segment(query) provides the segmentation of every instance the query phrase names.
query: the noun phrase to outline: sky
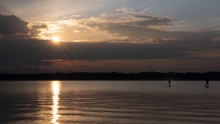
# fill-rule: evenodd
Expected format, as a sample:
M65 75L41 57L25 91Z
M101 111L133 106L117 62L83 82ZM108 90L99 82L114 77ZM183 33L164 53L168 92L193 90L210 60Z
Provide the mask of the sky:
M219 0L156 0L61 0L0 0L0 73L33 73L56 72L111 72L115 71L120 72L146 72L150 71L169 72L197 72L220 71L220 15Z

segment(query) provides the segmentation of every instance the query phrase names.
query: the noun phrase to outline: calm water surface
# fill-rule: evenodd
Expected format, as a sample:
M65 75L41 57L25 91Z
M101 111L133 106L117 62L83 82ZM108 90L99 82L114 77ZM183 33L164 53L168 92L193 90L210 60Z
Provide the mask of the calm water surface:
M130 124L186 124L184 123L193 124L215 124L220 123L220 82L210 82L210 88L205 88L205 82L193 82L175 81L171 82L172 86L168 86L167 82L161 81L34 81L24 82L20 81L12 82L1 81L0 84L0 124L60 124L64 123L71 124Z

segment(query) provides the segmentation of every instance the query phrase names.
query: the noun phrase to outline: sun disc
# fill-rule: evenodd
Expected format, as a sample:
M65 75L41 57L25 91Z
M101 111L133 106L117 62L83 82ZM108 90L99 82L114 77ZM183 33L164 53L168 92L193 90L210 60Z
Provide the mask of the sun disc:
M58 36L52 36L52 41L56 42L60 42L60 40Z

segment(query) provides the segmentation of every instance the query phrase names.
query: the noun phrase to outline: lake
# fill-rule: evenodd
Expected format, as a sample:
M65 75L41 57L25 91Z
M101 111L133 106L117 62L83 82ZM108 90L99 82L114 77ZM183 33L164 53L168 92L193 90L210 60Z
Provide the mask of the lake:
M72 123L81 124L162 124L181 124L185 123L192 124L213 124L220 123L220 82L216 81L210 81L210 88L205 88L205 81L172 81L170 88L167 81L13 81L0 81L0 124L61 124L65 123L68 124Z

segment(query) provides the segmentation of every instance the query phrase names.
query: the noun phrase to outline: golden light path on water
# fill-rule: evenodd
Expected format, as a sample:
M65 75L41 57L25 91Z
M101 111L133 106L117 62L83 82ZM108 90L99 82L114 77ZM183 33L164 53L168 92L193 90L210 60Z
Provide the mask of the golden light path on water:
M60 116L58 113L59 104L59 100L60 88L60 82L58 81L53 81L52 84L53 98L52 96L53 101L52 112L53 115L51 123L52 122L54 124L59 124L57 121Z

